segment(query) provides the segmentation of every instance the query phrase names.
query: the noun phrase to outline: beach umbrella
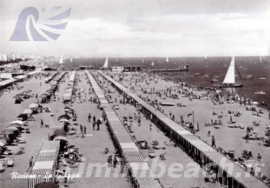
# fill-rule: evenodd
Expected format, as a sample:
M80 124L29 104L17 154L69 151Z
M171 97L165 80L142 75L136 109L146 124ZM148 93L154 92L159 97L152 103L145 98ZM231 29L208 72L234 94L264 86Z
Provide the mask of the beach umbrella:
M40 106L38 104L34 103L33 103L29 105L30 110L31 109L38 108Z
M58 121L60 122L65 122L69 123L69 120L63 118Z
M4 140L0 140L0 145L1 147L6 145L6 141Z
M55 141L60 140L67 141L67 138L64 136L56 136L53 140Z
M24 122L20 120L16 120L10 123L10 127L11 125L18 126L19 126L19 127L24 125Z
M18 128L10 126L11 127L6 127L5 130L17 131L18 129Z
M28 114L26 115L32 114L33 111L30 109L25 109L22 114Z
M55 137L60 136L65 136L66 134L66 133L63 129L59 129L54 131L54 136L57 136Z
M23 121L27 119L27 115L25 114L21 114L17 116L18 119L22 119Z
M68 120L72 118L68 115L64 114L65 115L62 115L58 117L58 121L61 119L67 119Z
M56 188L60 187L56 184L52 182L43 182L41 183L37 184L36 183L35 188Z

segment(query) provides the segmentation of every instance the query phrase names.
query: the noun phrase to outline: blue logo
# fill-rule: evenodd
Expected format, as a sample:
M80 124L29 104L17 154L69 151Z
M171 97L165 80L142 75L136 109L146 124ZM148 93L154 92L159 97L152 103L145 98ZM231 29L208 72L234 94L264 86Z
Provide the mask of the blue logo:
M54 7L47 13L43 8L41 13L47 15L47 18L44 18L40 19L40 14L38 10L36 8L32 7L28 7L24 9L23 9L20 14L17 21L15 28L11 37L10 36L10 41L46 41L57 40L60 36L59 32L65 29L68 22L63 20L70 16L71 8L67 10L62 11L61 8L63 7Z

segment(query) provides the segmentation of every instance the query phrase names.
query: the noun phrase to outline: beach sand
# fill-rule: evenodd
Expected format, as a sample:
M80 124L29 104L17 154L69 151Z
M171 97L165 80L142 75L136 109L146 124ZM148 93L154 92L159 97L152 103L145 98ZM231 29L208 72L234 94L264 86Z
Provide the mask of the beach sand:
M195 126L199 122L200 131L195 134L201 137L201 139L205 141L211 145L211 138L214 135L217 147L220 147L227 151L230 150L235 150L235 158L241 157L241 154L244 149L252 151L255 162L256 160L257 154L260 153L262 157L264 165L261 170L262 173L269 177L270 171L270 167L269 148L263 146L262 141L256 140L249 140L248 144L242 137L245 135L247 125L248 126L252 126L253 122L259 120L261 126L253 126L255 132L257 132L260 137L264 136L265 129L269 122L268 113L266 109L262 109L264 113L259 117L252 115L252 111L247 111L244 106L242 106L238 103L215 105L209 100L200 100L194 99L191 101L186 97L179 94L179 99L174 99L167 97L162 99L154 94L145 94L141 89L141 87L136 87L134 81L136 78L140 78L142 74L138 73L139 76L133 77L127 73L123 80L123 85L130 89L135 88L134 93L144 97L148 97L153 100L157 99L160 102L172 103L176 105L174 106L161 107L168 116L170 112L175 115L175 121L180 123L180 116L182 115L185 121L192 122L192 116L188 117L188 115L194 111ZM160 79L157 80L148 81L148 85L139 81L138 85L140 85L144 88L156 88L154 90L165 89L171 86L175 86L175 84L171 82ZM228 123L230 119L230 114L228 114L229 109L231 111L239 111L243 114L239 117L235 117L232 115L233 120L236 121L236 125L243 125L245 129L233 128L229 128ZM218 120L217 116L212 115L213 111L220 115L223 110L223 116L221 119L223 123L218 130L213 127L215 126L205 126L205 123L210 123L213 118ZM177 102L186 105L186 107L176 107ZM197 93L207 93L204 91L193 91ZM208 131L211 131L211 135L209 138L207 135ZM116 79L118 79L118 75L114 75Z
M27 169L29 168L29 161L32 155L35 158L43 140L48 140L49 129L40 127L40 120L42 119L45 124L53 125L57 124L57 118L64 113L64 105L61 101L68 79L66 75L65 82L60 84L59 92L56 92L56 97L60 96L60 101L51 102L43 105L49 107L54 115L54 117L51 117L50 113L43 112L34 116L35 121L29 121L30 134L23 133L21 139L26 140L27 144L21 144L17 146L7 146L14 154L18 151L20 147L25 147L25 153L21 155L14 155L15 164L14 167L8 167L4 173L1 173L0 180L0 188L23 188L27 187L27 180L23 179L11 179L11 173L16 172L22 174L27 173ZM82 153L85 161L81 166L85 165L87 167L88 163L98 163L106 164L107 155L103 155L104 148L107 147L113 154L114 148L106 127L102 123L100 131L93 131L91 126L87 119L88 112L98 117L101 116L101 112L97 109L96 104L88 102L78 103L73 104L73 108L76 112L78 117L77 123L87 126L87 132L88 136L81 138L79 134L68 137L69 142L79 148L80 153ZM21 90L14 90L9 93L5 93L0 99L0 104L6 108L0 108L1 118L1 129L3 130L11 121L16 120L16 117L36 99L32 98L28 99L21 104L14 104L14 100L12 97L18 93L30 89L35 93L41 94L50 87L49 84L45 84L44 82L46 78L42 77L41 81L34 78L18 84L25 87ZM78 179L68 180L69 187L129 187L128 183L124 177L115 178L111 177L107 178L103 177L85 177L87 171L86 167L83 171L83 177ZM80 73L83 82L78 85L88 90L89 86L84 77L84 73ZM71 170L71 173L77 174L79 169L77 168ZM60 185L63 186L63 184L60 180ZM78 126L73 126L79 130ZM42 82L42 86L40 86L40 82Z

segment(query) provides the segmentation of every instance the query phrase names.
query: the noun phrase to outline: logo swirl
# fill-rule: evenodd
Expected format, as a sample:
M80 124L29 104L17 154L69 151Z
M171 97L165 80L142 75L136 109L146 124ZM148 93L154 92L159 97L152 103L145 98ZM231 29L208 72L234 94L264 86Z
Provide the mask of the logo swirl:
M71 7L67 10L63 11L61 11L61 7L53 7L50 11L47 16L47 18L41 20L39 17L40 17L39 11L34 7L27 7L21 11L14 29L12 36L10 37L10 41L44 41L57 40L60 36L59 32L65 29L68 22L66 21L61 21L63 20L70 16L71 11ZM43 11L45 11L44 8ZM58 11L60 10L61 12Z

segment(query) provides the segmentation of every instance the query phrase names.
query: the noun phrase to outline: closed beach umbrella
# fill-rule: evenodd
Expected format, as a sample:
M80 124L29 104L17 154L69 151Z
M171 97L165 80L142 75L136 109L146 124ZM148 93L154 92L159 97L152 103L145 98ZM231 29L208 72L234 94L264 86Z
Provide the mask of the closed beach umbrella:
M41 183L37 184L36 183L35 188L56 188L60 187L56 184L51 182L43 182Z

